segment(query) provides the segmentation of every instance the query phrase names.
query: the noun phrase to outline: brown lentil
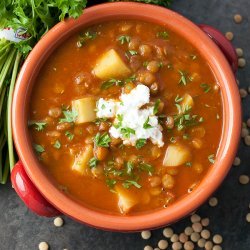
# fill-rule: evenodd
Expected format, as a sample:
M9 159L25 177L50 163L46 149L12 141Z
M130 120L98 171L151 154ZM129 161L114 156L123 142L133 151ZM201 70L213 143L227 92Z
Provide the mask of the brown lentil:
M160 240L158 243L158 247L161 249L167 249L168 245L168 242L165 240Z
M205 227L209 225L209 218L203 218L201 221L202 226L204 226Z
M179 240L179 236L177 234L173 234L171 238L170 239L171 242L173 243L178 241Z
M249 224L250 222L250 214L249 212L246 216L246 220Z
M198 241L200 238L200 234L196 232L193 232L190 237L190 239L194 242L198 242Z
M165 124L168 129L172 129L174 126L174 118L171 116L167 116L166 119Z
M139 50L140 55L144 57L149 57L151 55L152 51L152 50L151 46L147 45L140 45Z
M222 236L218 234L217 234L213 236L213 242L216 244L221 244L223 240Z
M200 239L199 239L197 243L198 247L203 248L204 248L206 241L206 240L202 238Z
M162 184L164 188L168 189L172 189L174 187L175 183L174 177L170 176L172 175L166 174L162 177Z
M249 135L249 133L248 129L243 127L241 131L241 137L244 138Z
M156 95L158 92L159 88L157 83L155 81L150 87L150 93L154 95Z
M211 241L207 241L205 244L205 250L212 250L213 244Z
M179 242L174 242L172 245L172 249L175 250L181 250L182 248L182 244Z
M60 227L63 226L64 222L62 218L60 217L56 217L54 220L54 224L56 227Z
M152 176L150 177L149 178L149 182L151 187L156 187L160 185L161 185L161 178L158 176Z
M226 38L231 41L232 39L233 41L234 34L231 32L226 32L225 35Z
M141 232L141 237L146 240L150 238L151 236L151 231L147 230Z
M48 112L49 116L53 117L54 118L58 118L61 114L62 112L60 108L56 107L52 108L50 108Z
M63 122L64 123L59 123L56 128L57 130L62 131L70 129L72 125L71 123Z
M156 61L150 61L147 66L147 70L153 73L156 73L159 69L159 63Z
M196 232L200 233L202 230L202 225L198 222L197 222L193 224L192 227L194 231L195 232Z
M193 214L190 218L191 222L193 223L200 222L201 218L199 215L195 214Z
M245 98L248 94L246 90L241 88L239 91L241 98Z
M145 71L143 71L139 73L137 79L140 82L145 84L146 85L150 85L155 81L155 77L154 74L150 73L152 72Z
M186 227L184 231L184 233L188 236L190 236L193 232L193 228L191 227Z
M184 249L187 250L193 250L194 249L194 245L193 242L189 241L188 241L184 243Z
M167 238L171 238L174 233L172 228L168 227L164 229L163 232L163 236Z
M243 55L243 50L240 48L236 48L236 52L238 56L238 57L242 57Z
M243 58L239 58L238 61L238 66L241 68L245 67L246 63L246 60Z
M97 160L102 161L106 158L109 152L108 148L102 147L98 147L100 146L96 147L95 146L94 153L94 154L97 159Z
M179 236L179 241L182 243L186 243L184 242L188 241L188 237L185 233L181 233Z
M49 248L49 246L47 242L40 242L38 246L39 250L48 250Z
M218 199L215 197L211 197L209 200L209 204L212 208L213 207L217 206L218 202Z
M250 136L248 135L246 136L245 136L244 140L246 145L249 146L250 146Z
M246 126L250 128L250 118L249 118L246 123L248 125Z
M213 246L212 250L222 250L222 247L220 245L217 245Z
M234 17L235 24L236 22L237 24L241 23L243 18L242 17L240 14L235 14Z
M207 240L208 239L210 238L210 231L206 229L205 229L201 231L201 236L202 238Z
M233 164L235 166L239 166L241 162L240 158L239 157L235 157Z
M144 250L152 250L154 249L150 246L148 245L144 247Z
M239 180L240 184L241 184L245 185L249 183L249 176L245 175L240 175Z
M140 39L138 38L132 38L128 45L129 50L138 50L138 49L140 45Z

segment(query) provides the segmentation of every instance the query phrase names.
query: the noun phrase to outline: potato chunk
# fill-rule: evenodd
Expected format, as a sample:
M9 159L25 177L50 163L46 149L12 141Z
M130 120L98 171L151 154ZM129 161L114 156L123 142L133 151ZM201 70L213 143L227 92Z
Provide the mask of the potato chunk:
M78 114L75 123L78 124L95 121L94 120L96 119L96 111L95 113L96 105L96 101L94 97L87 97L83 98L75 100L72 101L72 109L76 110Z
M123 61L119 55L114 49L110 49L110 50L103 54L99 60L97 61L96 65L93 70L93 73L99 78L103 80L105 80L113 78L123 78L129 76L131 73L131 71Z
M194 102L192 97L190 96L192 95L186 94L183 96L183 99L181 103L182 108L183 112L187 109L190 108L192 108L194 106Z
M185 146L180 144L181 145L169 145L166 151L165 156L163 161L163 165L167 167L174 167L179 166L191 160L191 153L189 149Z
M116 186L115 189L118 195L118 206L120 210L121 213L126 214L136 205L139 201L130 191L120 186Z
M93 156L93 146L89 144L84 148L84 150L77 155L74 161L74 163L72 167L72 170L76 171L80 174L83 175L85 173L88 166L89 159L90 160Z

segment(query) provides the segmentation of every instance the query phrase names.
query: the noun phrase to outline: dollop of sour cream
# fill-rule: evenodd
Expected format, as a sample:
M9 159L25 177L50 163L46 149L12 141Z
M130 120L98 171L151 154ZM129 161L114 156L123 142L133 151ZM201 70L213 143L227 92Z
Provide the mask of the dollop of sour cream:
M122 93L119 100L108 99L108 100L101 98L97 101L97 118L113 118L113 124L109 130L110 135L115 138L121 138L125 145L130 145L135 146L137 141L140 139L149 139L152 143L161 147L164 145L162 134L162 128L158 121L158 117L154 113L154 107L141 108L145 105L150 103L150 91L148 87L139 83L129 94Z

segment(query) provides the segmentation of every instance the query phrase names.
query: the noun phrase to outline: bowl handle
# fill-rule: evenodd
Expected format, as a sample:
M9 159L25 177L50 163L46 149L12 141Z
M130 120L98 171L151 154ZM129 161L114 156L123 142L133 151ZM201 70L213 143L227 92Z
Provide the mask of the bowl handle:
M236 73L236 72L238 68L238 59L235 48L233 46L231 42L218 30L211 26L203 24L199 24L198 26L214 41L223 53L224 55L227 59L234 73Z
M19 196L23 201L27 207L35 213L41 216L49 217L53 217L61 214L58 210L51 205L41 194L32 182L26 173L23 165L20 161L18 162L17 162L13 169L11 173L11 179L12 185L15 190Z

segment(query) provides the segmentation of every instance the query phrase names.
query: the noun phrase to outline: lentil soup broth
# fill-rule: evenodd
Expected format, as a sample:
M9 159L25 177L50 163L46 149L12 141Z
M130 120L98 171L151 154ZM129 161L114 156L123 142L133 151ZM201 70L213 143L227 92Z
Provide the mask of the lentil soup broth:
M44 168L66 194L84 204L94 208L116 213L130 214L166 207L193 190L205 176L214 161L219 146L222 127L222 104L219 86L209 66L196 49L181 37L164 27L151 23L134 20L112 21L90 27L71 37L55 50L46 62L40 72L33 90L29 115L29 128L35 151ZM149 137L139 137L135 143L130 140L137 132L136 128L117 128L122 125L121 117L128 117L126 113L115 118L104 114L99 106L101 97L104 103L118 102L122 94L131 100L133 91L139 90L139 86L150 93L150 101L138 107L152 113L143 123L144 132L157 129L158 141ZM109 52L111 69L99 69L103 60L108 66L106 59ZM111 133L109 128L115 124L114 130L124 133L116 138ZM76 105L75 100L84 100L85 104ZM109 73L115 68L117 72ZM116 66L117 60L121 64ZM99 103L93 104L93 100Z

